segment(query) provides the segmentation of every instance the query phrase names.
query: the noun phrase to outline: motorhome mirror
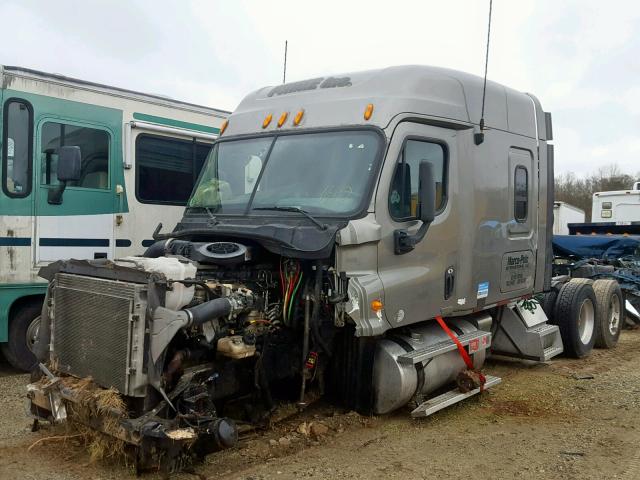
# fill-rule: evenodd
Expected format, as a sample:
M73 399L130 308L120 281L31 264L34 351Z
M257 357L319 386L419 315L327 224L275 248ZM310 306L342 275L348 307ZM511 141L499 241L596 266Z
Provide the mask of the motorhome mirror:
M58 156L57 167L56 172L59 183L59 185L54 188L48 190L48 204L58 205L62 204L64 192L68 181L76 181L80 180L81 172L81 150L79 146L62 146L57 150ZM51 157L49 151L48 154L48 163Z
M76 181L80 180L81 168L81 150L79 146L61 146L58 151L57 174L58 180L62 182L71 181Z

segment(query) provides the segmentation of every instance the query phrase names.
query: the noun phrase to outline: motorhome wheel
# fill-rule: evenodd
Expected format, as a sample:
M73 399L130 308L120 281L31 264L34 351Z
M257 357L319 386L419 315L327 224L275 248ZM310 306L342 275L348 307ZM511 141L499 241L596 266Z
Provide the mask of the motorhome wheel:
M14 312L10 320L9 331L9 339L7 343L1 344L2 352L9 363L16 368L27 372L35 363L36 359L31 350L38 331L40 321L41 303L34 301L21 306Z

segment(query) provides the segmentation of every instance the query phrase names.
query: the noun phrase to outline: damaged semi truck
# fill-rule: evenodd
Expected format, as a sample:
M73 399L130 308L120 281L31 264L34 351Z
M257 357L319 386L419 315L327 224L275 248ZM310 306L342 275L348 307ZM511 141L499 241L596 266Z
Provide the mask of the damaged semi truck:
M79 420L137 447L138 467L148 465L153 452L159 453L165 469L236 443L239 425L263 423L281 401L306 405L319 394L364 414L384 414L409 405L413 417L426 416L499 383L501 379L480 372L489 352L545 362L564 350L575 356L585 356L593 346L597 303L590 283L568 282L555 301L557 325L549 324L542 308L532 308L532 297L551 289L551 243L553 216L553 160L551 118L536 98L488 81L482 122L483 79L465 73L432 67L406 66L308 80L264 88L247 96L226 122L208 158L180 223L168 234L157 228L154 243L143 256L109 260L62 261L45 267L40 273L50 282L36 349L44 376L30 385L31 412L38 418L59 421L72 416L81 395L77 380L90 378L96 389L109 389L119 397L118 407L100 411L116 422L84 417Z

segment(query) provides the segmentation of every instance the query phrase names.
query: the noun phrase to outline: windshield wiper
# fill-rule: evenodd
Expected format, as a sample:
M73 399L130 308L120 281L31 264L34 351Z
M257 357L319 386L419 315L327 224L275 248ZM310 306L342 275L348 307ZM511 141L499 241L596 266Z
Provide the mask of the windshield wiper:
M275 205L270 207L253 207L252 210L278 211L297 212L302 214L310 220L317 226L322 230L326 230L328 227L327 225L320 222L313 216L308 212L300 207L296 206L279 206Z

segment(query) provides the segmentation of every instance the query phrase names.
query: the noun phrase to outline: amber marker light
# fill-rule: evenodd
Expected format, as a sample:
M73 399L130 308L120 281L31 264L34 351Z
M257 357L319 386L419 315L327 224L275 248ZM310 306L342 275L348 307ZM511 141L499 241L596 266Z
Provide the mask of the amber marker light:
M229 120L225 120L222 124L220 128L219 135L220 136L224 133L227 128L229 122L227 121Z
M367 105L364 112L364 118L365 120L369 120L371 118L373 111L374 107L375 106L371 103Z
M376 312L378 312L382 310L383 308L383 304L381 300L373 300L370 305L372 310Z
M263 130L265 128L271 123L273 117L272 114L268 114L265 118L262 124L262 125Z
M279 128L283 126L286 121L286 120L288 117L288 112L283 112L285 113L282 113L278 121L277 125Z
M298 126L302 120L302 119L304 115L304 109L299 110L294 118L294 126Z

